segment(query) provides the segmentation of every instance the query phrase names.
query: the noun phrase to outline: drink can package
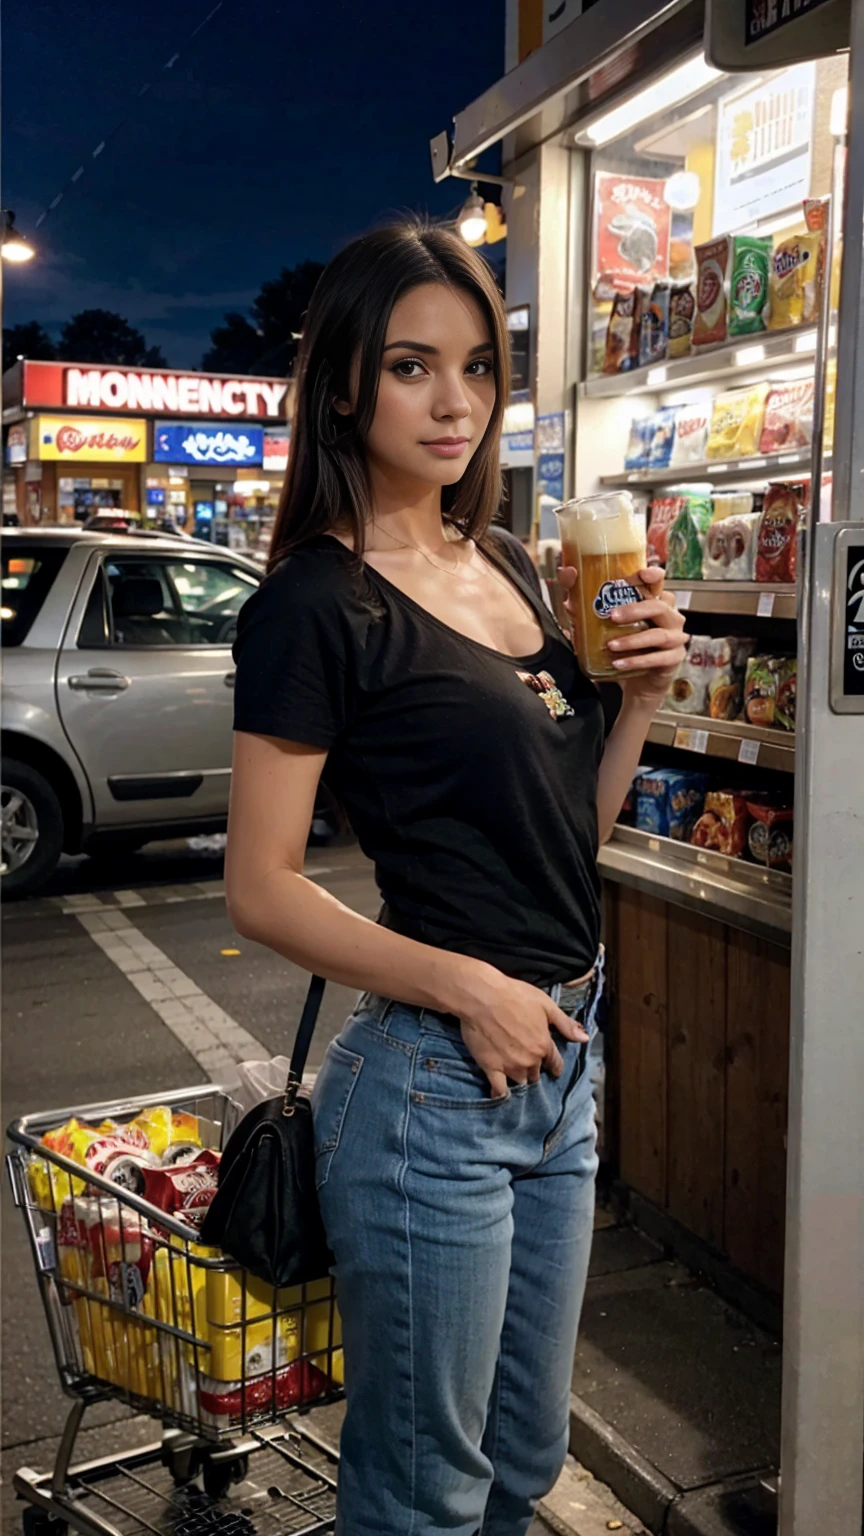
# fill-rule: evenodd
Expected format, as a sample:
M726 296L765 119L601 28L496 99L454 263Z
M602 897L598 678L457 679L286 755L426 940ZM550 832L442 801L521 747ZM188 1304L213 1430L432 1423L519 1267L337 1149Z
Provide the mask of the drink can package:
M779 242L773 249L770 260L769 277L769 308L767 320L768 328L774 330L794 327L802 324L804 313L804 270L810 260L815 237L798 235Z
M705 458L705 450L708 432L710 407L706 405L682 405L678 409L675 427L675 440L672 450L670 467L681 468L700 462Z
M696 306L694 285L690 282L671 285L669 297L669 333L667 354L670 359L689 355L691 351L692 337Z
M696 309L691 342L694 347L718 343L726 340L728 323L727 279L730 241L728 235L697 246L695 250L697 265L696 296Z
M737 235L733 240L729 303L729 336L736 336L761 332L765 329L764 312L768 297L770 259L773 247L771 238Z
M668 283L659 282L655 284L640 317L640 330L638 360L640 367L666 359L669 335L670 303L670 289Z
M706 447L706 460L721 461L750 456L756 453L763 428L769 384L765 382L752 386L723 392L715 398Z

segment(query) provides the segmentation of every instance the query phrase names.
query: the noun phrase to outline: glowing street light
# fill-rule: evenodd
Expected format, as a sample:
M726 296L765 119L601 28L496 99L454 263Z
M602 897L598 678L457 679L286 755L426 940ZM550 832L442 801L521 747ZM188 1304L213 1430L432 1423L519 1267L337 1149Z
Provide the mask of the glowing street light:
M3 259L15 263L23 263L32 259L36 254L34 246L15 228L15 213L11 210L2 210L5 222L0 235L0 253Z

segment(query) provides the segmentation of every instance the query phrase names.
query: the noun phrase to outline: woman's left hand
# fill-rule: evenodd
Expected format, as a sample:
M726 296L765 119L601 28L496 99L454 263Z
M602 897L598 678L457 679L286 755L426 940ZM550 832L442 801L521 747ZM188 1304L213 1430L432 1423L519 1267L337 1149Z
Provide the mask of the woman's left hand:
M686 654L685 618L676 608L674 595L663 590L665 573L661 567L649 567L638 572L638 580L654 594L638 603L615 608L610 618L619 626L646 620L651 626L645 630L610 640L609 647L626 703L657 709L664 701L675 673ZM565 604L570 611L570 594L577 578L574 568L561 568L559 575L566 592ZM640 676L628 677L631 671L638 671Z

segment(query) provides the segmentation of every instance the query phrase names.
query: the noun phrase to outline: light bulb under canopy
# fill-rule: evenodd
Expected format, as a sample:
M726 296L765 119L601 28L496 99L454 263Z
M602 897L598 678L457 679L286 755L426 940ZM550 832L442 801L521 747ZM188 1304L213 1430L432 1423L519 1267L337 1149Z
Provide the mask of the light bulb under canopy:
M484 202L478 194L476 184L472 184L471 192L464 204L457 220L457 227L463 239L470 244L479 244L485 239L487 227Z

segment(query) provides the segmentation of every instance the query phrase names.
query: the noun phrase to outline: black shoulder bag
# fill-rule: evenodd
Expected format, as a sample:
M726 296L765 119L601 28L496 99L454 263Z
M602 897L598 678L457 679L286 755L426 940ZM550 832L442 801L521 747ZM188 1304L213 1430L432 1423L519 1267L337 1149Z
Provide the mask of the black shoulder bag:
M325 1277L333 1260L328 1246L316 1194L314 1142L310 1098L302 1089L302 1077L325 986L324 978L312 976L297 1033L284 1094L261 1103L246 1114L229 1139L220 1161L217 1191L201 1226L201 1242L220 1248L257 1277L278 1288L306 1283Z

